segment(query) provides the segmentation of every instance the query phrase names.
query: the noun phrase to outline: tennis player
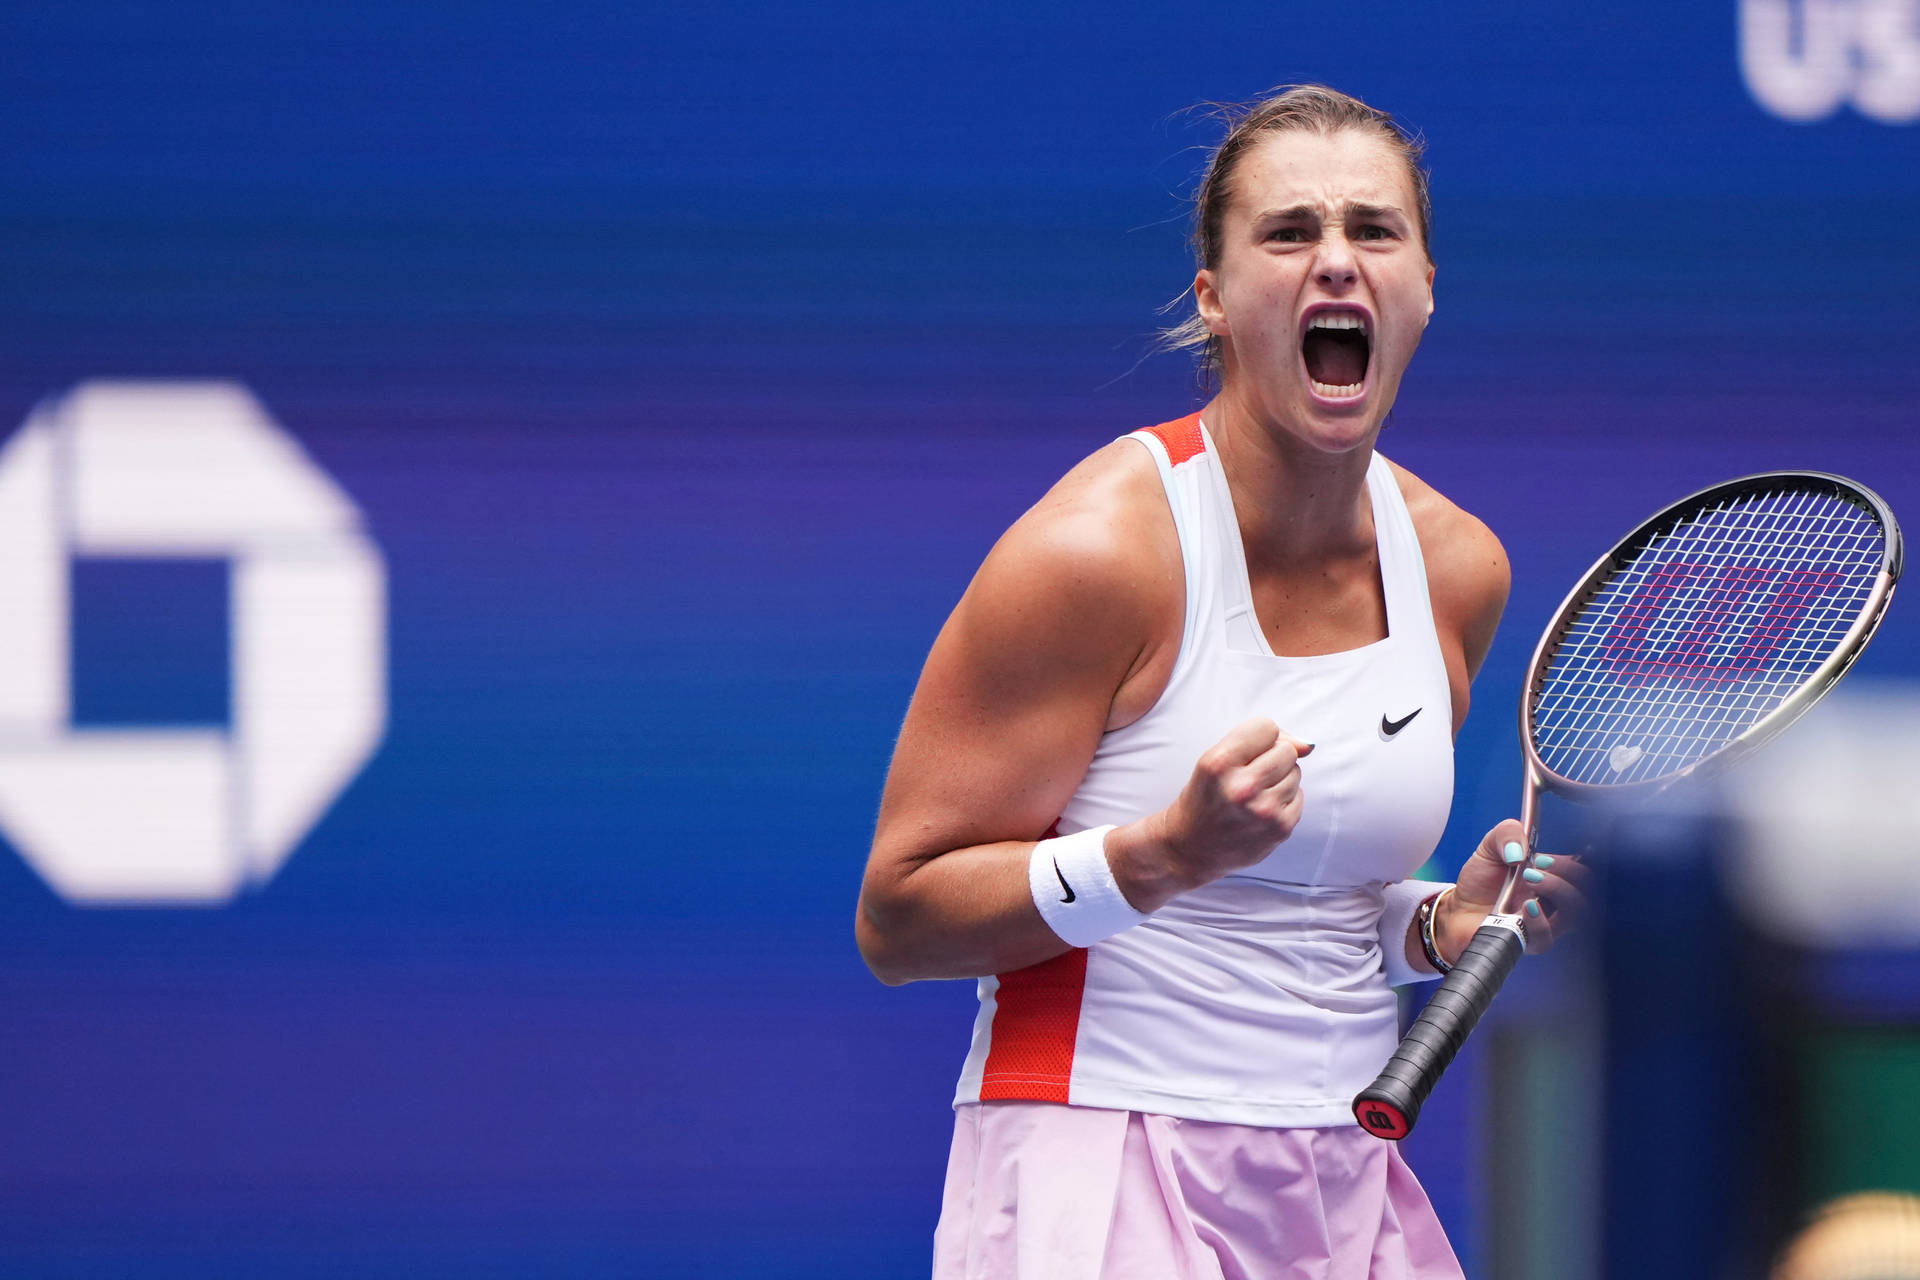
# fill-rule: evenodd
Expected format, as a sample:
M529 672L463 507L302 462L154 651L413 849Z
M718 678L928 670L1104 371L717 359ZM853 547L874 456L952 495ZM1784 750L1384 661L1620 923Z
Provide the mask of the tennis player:
M1202 351L1219 392L1199 413L1122 437L1078 465L999 540L933 645L896 748L856 916L859 947L883 982L977 977L981 1005L956 1097L956 1127L935 1251L935 1277L1052 1280L1139 1277L1459 1278L1460 1268L1426 1197L1396 1148L1356 1128L1349 1108L1398 1043L1395 984L1431 977L1461 953L1521 850L1518 821L1494 827L1451 886L1407 880L1435 849L1452 802L1452 743L1509 590L1506 556L1488 528L1374 449L1433 308L1427 184L1418 145L1381 111L1321 86L1282 91L1235 116L1196 197L1194 315L1173 337ZM1580 898L1578 866L1533 855L1525 907L1537 949Z

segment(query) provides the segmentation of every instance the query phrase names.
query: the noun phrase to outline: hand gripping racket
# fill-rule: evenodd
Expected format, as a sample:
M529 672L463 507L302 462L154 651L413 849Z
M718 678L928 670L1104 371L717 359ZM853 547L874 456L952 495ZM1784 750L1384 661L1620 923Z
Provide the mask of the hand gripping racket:
M1875 632L1902 569L1902 540L1894 518L1878 495L1835 475L1778 471L1729 481L1689 496L1643 522L1595 564L1565 600L1533 653L1521 700L1520 735L1526 762L1521 818L1528 850L1533 848L1540 790L1583 802L1655 793L1685 778L1730 765L1785 729L1839 680ZM1524 860L1510 870L1494 907L1372 1086L1355 1097L1354 1114L1364 1129L1386 1140L1406 1137L1435 1085L1526 947L1526 927L1514 898Z

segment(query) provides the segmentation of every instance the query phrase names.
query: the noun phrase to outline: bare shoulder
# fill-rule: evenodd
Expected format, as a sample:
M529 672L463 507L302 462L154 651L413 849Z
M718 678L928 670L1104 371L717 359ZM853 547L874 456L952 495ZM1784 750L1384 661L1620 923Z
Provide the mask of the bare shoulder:
M1181 599L1178 543L1151 458L1138 445L1122 441L1105 447L1069 472L998 540L935 640L902 725L881 806L874 856L909 857L999 840L1036 838L1063 811L1104 733L1113 726L1159 652L1169 612L1177 649ZM1171 542L1171 571L1163 542Z
M957 616L1000 633L1025 655L1021 664L1036 672L1059 663L1083 664L1090 661L1125 680L1154 646L1171 607L1176 628L1181 588L1179 543L1152 458L1136 443L1122 439L1110 443L1075 466L1009 528L993 548L962 601Z
M1497 536L1483 521L1466 511L1407 469L1390 462L1419 538L1437 622L1451 626L1461 638L1469 670L1476 672L1490 645L1510 590L1511 570L1507 555Z
M1033 556L1050 565L1066 582L1089 582L1130 596L1146 581L1141 570L1161 552L1178 564L1177 538L1153 461L1145 449L1123 438L1110 443L1077 464L1008 530L993 555Z

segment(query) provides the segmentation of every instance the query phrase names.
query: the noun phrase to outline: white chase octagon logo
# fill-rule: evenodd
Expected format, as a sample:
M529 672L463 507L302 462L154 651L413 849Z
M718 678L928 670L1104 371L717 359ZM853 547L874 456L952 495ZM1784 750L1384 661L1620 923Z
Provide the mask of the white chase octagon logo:
M270 877L377 747L386 719L385 572L354 505L272 420L247 389L230 383L91 382L38 407L0 452L0 832L60 896L72 902L219 903ZM230 560L230 728L77 728L71 724L69 560L76 556L131 558L225 558Z

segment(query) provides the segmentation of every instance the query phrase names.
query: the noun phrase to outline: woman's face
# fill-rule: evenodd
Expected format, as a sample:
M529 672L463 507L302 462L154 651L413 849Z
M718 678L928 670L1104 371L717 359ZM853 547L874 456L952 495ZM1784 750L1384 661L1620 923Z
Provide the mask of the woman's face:
M1412 184L1403 159L1385 140L1368 133L1345 129L1329 135L1285 131L1259 141L1243 156L1231 183L1216 267L1199 272L1195 287L1200 313L1223 347L1222 393L1242 409L1328 452L1343 452L1370 441L1387 413L1431 312L1433 271L1422 244Z

